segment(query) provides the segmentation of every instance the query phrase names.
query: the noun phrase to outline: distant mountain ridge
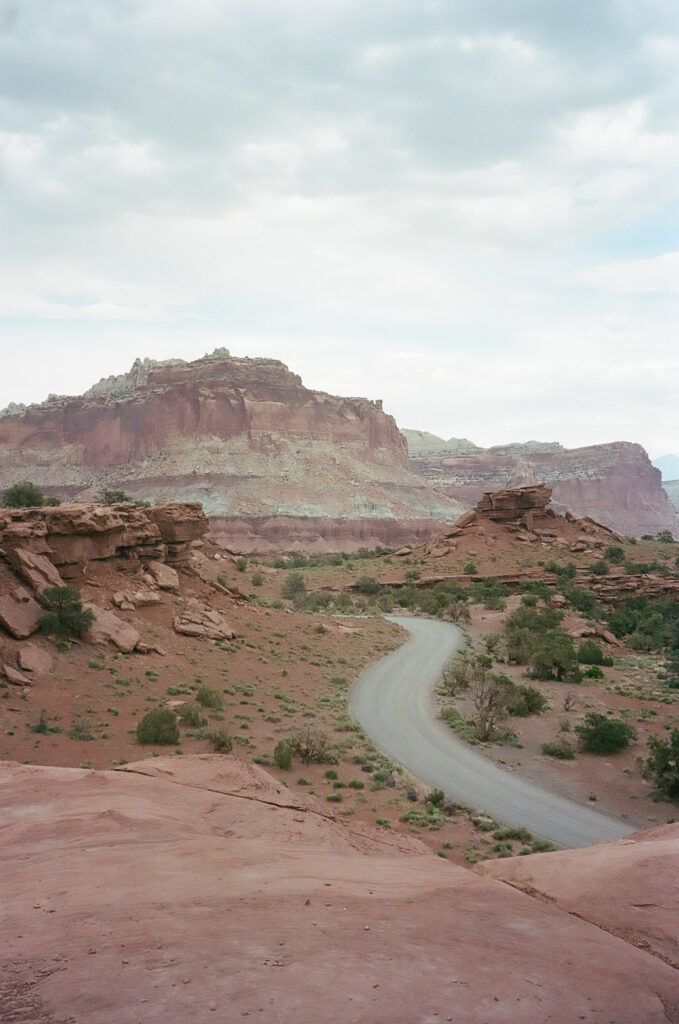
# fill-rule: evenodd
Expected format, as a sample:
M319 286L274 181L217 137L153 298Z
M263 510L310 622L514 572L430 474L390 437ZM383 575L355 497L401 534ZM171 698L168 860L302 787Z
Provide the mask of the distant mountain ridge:
M672 454L667 454L652 461L653 466L661 471L663 481L674 481L679 480L679 456Z
M590 517L624 535L639 536L668 530L679 539L679 517L662 484L660 470L654 467L644 449L638 444L619 442L568 449L556 442L529 441L483 449L469 441L445 440L424 432L406 430L410 461L416 472L452 499L472 508L485 491L543 482L552 488L552 502L557 511Z

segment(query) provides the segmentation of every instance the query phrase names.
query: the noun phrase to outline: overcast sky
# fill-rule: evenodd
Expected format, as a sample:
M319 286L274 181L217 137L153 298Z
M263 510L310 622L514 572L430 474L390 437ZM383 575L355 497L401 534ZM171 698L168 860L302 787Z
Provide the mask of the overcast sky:
M469 438L482 445L532 439L559 440L567 446L636 439L654 456L679 449L679 2L673 0L179 0L0 0L0 409L10 401L42 401L49 392L77 394L102 376L127 370L136 356L195 358L223 344L235 355L279 357L312 388L380 399L402 426Z

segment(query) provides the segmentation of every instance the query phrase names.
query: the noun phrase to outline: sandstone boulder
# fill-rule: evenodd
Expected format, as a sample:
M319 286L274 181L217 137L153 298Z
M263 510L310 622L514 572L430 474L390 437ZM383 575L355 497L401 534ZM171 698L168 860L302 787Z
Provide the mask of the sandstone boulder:
M8 548L6 556L9 563L15 570L32 588L37 593L41 595L46 588L55 586L60 587L65 585L61 575L49 559L43 555L33 552L21 547Z
M44 613L43 609L34 599L28 590L20 585L8 593L0 595L0 624L13 636L18 639L25 639L37 631L39 627L39 621Z
M113 613L100 608L94 604L89 602L82 604L84 608L92 611L94 615L94 621L85 635L85 639L90 642L96 644L111 642L123 653L129 653L134 650L140 639L140 634L136 629L119 618Z
M192 600L174 621L173 625L176 632L184 635L196 637L203 637L215 640L233 639L235 634L224 618L219 613L196 601Z
M31 680L21 672L14 668L6 664L2 664L2 670L4 675L8 682L14 685L25 686L31 686Z
M19 649L17 656L17 661L20 669L39 675L48 675L52 669L53 665L53 659L45 650L32 643L29 643Z
M113 594L112 599L113 604L118 608L124 610L133 610L138 607L151 606L161 603L161 597L156 590L145 590L127 591L120 591Z
M148 573L159 588L170 590L178 590L179 586L179 579L176 570L165 563L153 560L147 566Z

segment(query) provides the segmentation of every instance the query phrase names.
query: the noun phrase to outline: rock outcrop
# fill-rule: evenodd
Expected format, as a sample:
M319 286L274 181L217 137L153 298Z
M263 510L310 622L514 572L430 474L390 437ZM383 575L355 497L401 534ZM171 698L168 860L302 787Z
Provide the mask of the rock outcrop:
M0 545L8 561L23 578L39 592L46 586L63 584L56 567L65 576L71 568L93 560L124 558L151 561L178 561L187 559L192 544L207 533L208 522L199 503L184 504L173 503L151 508L138 508L128 503L114 505L80 504L24 509L0 509Z
M677 826L662 829L663 857L652 859L661 906L647 908L649 879L646 843L626 846L623 905L611 929L601 895L619 889L617 844L565 855L540 854L517 859L525 877L535 866L537 893L553 856L558 870L556 904L438 859L415 839L333 816L325 804L290 790L256 766L229 756L155 757L114 772L5 764L0 780L3 821L3 946L0 958L0 1002L9 1021L58 1019L97 1024L141 1019L149 1022L234 1020L351 1022L482 1021L493 1024L523 1021L669 1024L679 1001L679 973L670 965L676 940L676 906L662 909L676 874ZM583 883L598 905L571 912L563 891ZM589 864L596 868L596 886L590 884Z
M229 522L280 517L279 537L290 520L367 522L380 543L389 543L389 526L407 520L451 520L463 507L437 491L410 470L406 442L392 417L384 413L380 401L337 397L305 388L300 378L275 359L232 359L224 349L191 363L137 361L128 375L105 379L81 397L57 397L23 410L9 409L0 417L0 490L27 476L50 494L92 501L104 488L123 489L134 497L164 501L200 501L210 517L220 517L220 533L228 539Z
M623 535L637 536L669 530L679 538L679 518L662 486L660 471L654 468L641 445L623 442L565 450L559 444L530 442L524 445L508 445L485 449L456 451L451 443L436 438L425 443L417 436L412 439L410 461L414 471L451 498L467 506L475 505L484 491L503 489L511 480L511 485L538 481L552 488L552 502L556 510L589 517L608 526ZM413 432L405 431L410 443ZM442 447L437 450L436 440Z
M37 632L44 610L38 600L48 587L65 585L65 580L87 581L88 563L111 560L142 576L129 590L117 591L112 598L114 606L126 610L160 603L159 590L177 591L179 584L177 570L166 562L189 563L189 557L208 530L208 523L200 505L174 503L153 508L138 508L131 504L105 505L75 505L54 507L0 510L0 628L16 639L25 639ZM90 602L83 605L94 613L94 621L85 638L92 643L110 642L126 653L138 648L140 633L110 611Z

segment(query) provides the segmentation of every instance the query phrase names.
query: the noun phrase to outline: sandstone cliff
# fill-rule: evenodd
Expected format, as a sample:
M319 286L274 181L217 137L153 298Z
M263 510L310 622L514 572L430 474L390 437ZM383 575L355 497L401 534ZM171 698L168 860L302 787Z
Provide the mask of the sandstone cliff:
M410 463L417 473L451 498L469 507L474 505L485 491L501 489L509 484L541 482L552 488L552 504L559 511L592 518L625 535L638 536L668 530L679 538L679 519L661 484L661 475L640 445L622 442L564 450L559 444L530 442L525 445L509 445L482 450L456 452L452 441L440 442L444 447L437 451L435 443L406 431L411 450Z
M463 508L413 472L409 465L406 441L379 401L337 397L305 388L299 377L276 360L231 358L225 350L220 350L195 362L137 360L128 374L105 379L81 397L52 396L44 403L26 408L11 407L0 416L0 489L27 477L51 493L92 501L104 487L122 488L133 496L160 501L201 501L209 517L220 517L222 533L230 520L277 517L370 522L380 543L390 543L390 530L404 520L424 521L431 520L430 534L439 529L435 521L454 519Z

